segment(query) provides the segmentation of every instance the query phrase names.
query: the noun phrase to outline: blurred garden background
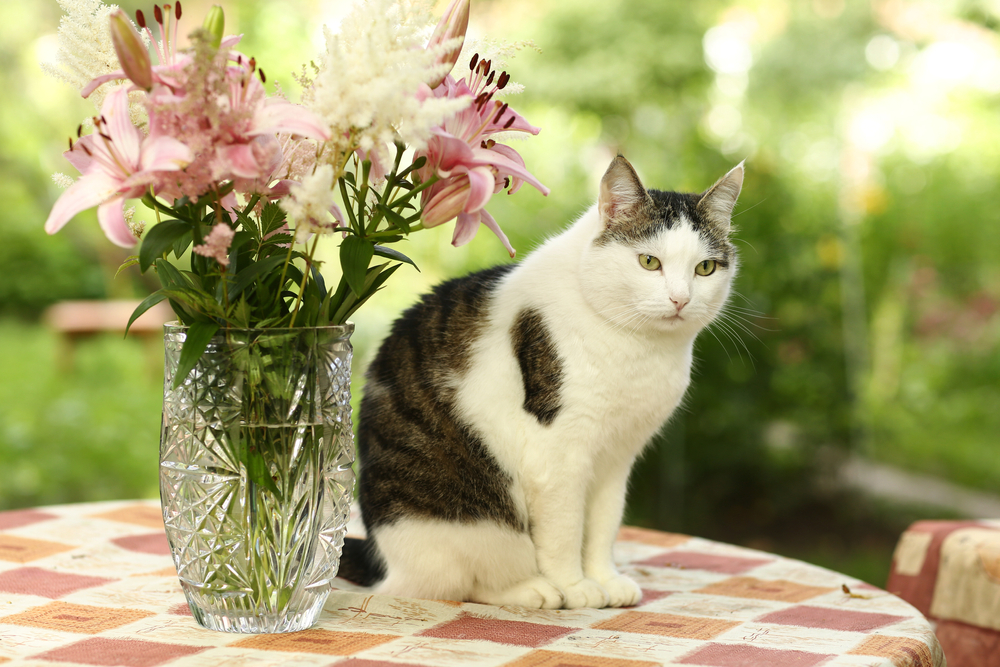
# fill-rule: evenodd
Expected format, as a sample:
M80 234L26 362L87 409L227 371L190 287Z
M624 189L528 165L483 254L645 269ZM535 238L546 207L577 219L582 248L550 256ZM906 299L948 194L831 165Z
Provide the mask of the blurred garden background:
M600 177L616 152L627 156L649 187L700 192L744 158L748 173L736 214L742 265L729 315L698 340L696 373L685 409L663 430L634 474L626 520L634 524L722 539L809 560L884 585L895 538L912 519L969 514L968 504L931 503L933 483L903 477L922 502L890 495L860 469L932 476L988 503L1000 490L1000 208L996 203L1000 153L1000 1L987 0L474 0L471 35L534 41L507 65L515 80L526 86L517 107L542 133L517 146L532 171L553 191L547 198L528 188L489 207L522 256L544 238L563 228L593 202ZM56 0L0 5L0 161L0 510L62 502L156 496L163 346L109 334L82 341L71 350L41 319L46 307L66 299L142 298L152 287L134 268L114 277L126 253L106 241L91 210L48 237L41 226L59 191L50 174L73 171L60 155L81 120L95 112L89 102L42 70L40 63L54 61L61 9ZM350 7L348 0L226 1L227 31L246 34L241 45L296 102L299 90L291 75L322 49L322 23L335 27ZM450 226L415 235L406 249L422 270L406 268L355 317L355 397L362 389L361 374L394 317L434 282L508 260L502 245L486 231L467 247L450 247ZM184 0L186 27L199 25L210 2ZM119 3L129 13L152 6L131 0ZM334 258L336 238L325 249Z

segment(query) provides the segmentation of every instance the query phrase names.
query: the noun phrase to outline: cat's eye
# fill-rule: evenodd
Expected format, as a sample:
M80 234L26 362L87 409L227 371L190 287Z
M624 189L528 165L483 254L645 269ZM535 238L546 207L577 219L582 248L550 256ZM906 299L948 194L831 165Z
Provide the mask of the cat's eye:
M654 271L659 269L661 265L660 261L652 255L640 254L638 257L640 265L645 269L650 271Z
M702 276L707 276L713 273L717 269L717 264L715 260L708 259L703 261L696 266L695 271L696 274Z

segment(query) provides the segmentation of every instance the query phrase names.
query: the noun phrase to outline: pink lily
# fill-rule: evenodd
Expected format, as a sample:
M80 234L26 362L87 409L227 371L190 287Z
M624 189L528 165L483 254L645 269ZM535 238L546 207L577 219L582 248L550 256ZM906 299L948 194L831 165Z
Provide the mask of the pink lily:
M190 145L196 153L195 159L179 178L171 195L197 197L209 191L220 181L236 179L241 191L248 186L260 194L267 194L272 177L283 162L283 151L275 135L325 140L331 136L322 120L310 110L280 98L268 98L254 60L236 54L236 64L225 67L219 92L186 90L183 69L173 87L155 84L148 96L151 134L172 136ZM215 119L206 126L207 118Z
M119 9L112 13L110 17L111 37L116 54L124 72L136 86L147 91L152 87L153 79L151 63L149 53L132 24L123 11Z
M442 179L423 192L422 196L424 225L429 228L458 217L452 243L457 246L466 243L475 236L479 224L484 224L499 237L512 257L514 250L496 222L484 209L491 196L505 189L515 193L525 181L546 195L550 191L529 172L520 156L514 149L496 142L491 136L501 132L520 131L537 134L539 129L531 125L506 104L493 100L493 96L508 83L509 77L504 71L498 78L489 61L480 61L478 55L471 60L469 77L457 80L449 75L433 92L434 96L454 98L469 97L470 105L446 120L442 126L432 130L432 137L424 154L429 160L419 174L426 180L435 174Z
M331 137L324 123L315 113L300 105L294 104L280 98L268 98L262 84L254 77L255 65L252 60L245 65L246 71L239 68L229 68L230 84L230 93L227 110L233 118L239 118L246 112L252 112L249 122L238 122L221 130L228 140L216 148L216 166L217 178L257 178L270 174L275 168L275 156L269 151L262 152L261 145L272 145L266 138L281 133L325 141ZM279 149L276 162L281 162Z
M426 48L431 49L440 47L450 40L456 40L460 38L462 41L446 52L442 53L438 60L438 64L447 65L448 69L437 78L427 84L433 89L442 83L459 58L464 42L468 27L470 10L470 0L452 0L436 27Z
M129 79L140 89L149 91L152 84L160 84L172 89L180 88L182 83L178 78L185 66L191 62L191 57L178 51L176 42L182 12L180 2L175 2L172 13L164 14L159 6L154 6L154 17L159 29L161 40L156 40L141 10L136 10L136 22L155 49L158 65L149 67L150 59L148 49L139 42L137 34L131 24L120 10L111 16L111 28L113 40L120 40L126 48L124 59L122 50L115 43L116 51L122 69L98 77L89 82L81 91L82 97L87 98L100 86L110 81ZM241 35L233 35L221 40L219 48L229 53L230 59L235 60L241 55L230 49L241 40ZM125 32L131 32L136 39L133 43ZM146 53L145 58L136 51L140 49Z
M124 199L142 196L158 180L160 172L181 170L194 158L190 149L179 141L165 136L144 138L140 130L131 124L126 89L119 88L108 95L103 104L101 117L95 120L95 132L82 138L64 155L83 175L61 195L54 205L45 223L46 233L54 234L79 212L97 206L99 223L108 238L117 245L131 248L137 241L126 223L123 212Z

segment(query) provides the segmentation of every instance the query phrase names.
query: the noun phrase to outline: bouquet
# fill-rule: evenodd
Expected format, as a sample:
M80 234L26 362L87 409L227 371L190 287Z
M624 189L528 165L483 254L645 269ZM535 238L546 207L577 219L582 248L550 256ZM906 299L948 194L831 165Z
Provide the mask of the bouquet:
M300 105L266 89L267 77L258 61L238 51L240 36L226 36L224 10L216 5L181 48L182 3L154 6L151 19L137 10L134 22L121 11L95 0L59 0L68 13L60 27L62 68L54 73L80 86L82 95L94 99L100 112L79 127L64 156L82 174L75 180L56 175L68 187L52 208L44 229L54 234L79 212L95 207L101 228L115 245L139 248L122 266L155 271L162 287L140 303L128 324L155 304L166 299L188 330L173 386L182 383L212 337L223 329L286 328L342 324L404 264L414 263L392 245L415 232L454 221L453 245L469 243L482 223L496 235L513 257L513 247L485 207L494 193L517 191L525 182L548 194L504 137L539 132L501 98L516 89L499 58L463 53L471 0L453 0L435 27L421 0L365 0L345 19L338 34L326 31L326 51L297 77L304 90ZM340 281L327 286L315 254L320 236L340 233ZM123 204L135 198L154 211L157 221L146 230Z

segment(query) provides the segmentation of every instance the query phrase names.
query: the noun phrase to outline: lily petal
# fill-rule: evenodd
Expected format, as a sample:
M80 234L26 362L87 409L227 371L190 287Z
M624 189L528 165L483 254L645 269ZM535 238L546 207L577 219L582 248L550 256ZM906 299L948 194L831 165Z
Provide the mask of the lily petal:
M456 167L466 165L474 159L474 153L466 142L442 130L432 130L434 137L428 147L428 160L440 176L447 178Z
M469 196L463 208L463 211L469 213L483 209L493 194L496 180L492 171L487 167L477 167L468 171L468 175L470 187Z
M98 171L81 176L75 183L62 193L53 206L45 223L44 229L49 234L53 234L60 230L70 219L80 212L98 205L118 191L120 185L119 181L102 172Z
M459 247L468 243L475 237L479 227L481 211L474 213L464 213L459 214L455 227L452 242L452 246Z
M511 258L515 257L516 252L510 243L507 237L501 229L495 219L486 211L482 210L480 213L480 221L495 234L501 241L504 246L507 250Z
M496 167L500 173L517 177L532 185L544 195L548 195L550 190L539 181L529 172L522 166L510 158L492 149L480 149L472 149L476 156L477 161Z
M502 154L517 164L526 169L524 161L518 152L509 146L502 144L496 144L489 150ZM509 192L511 194L515 193L524 185L524 180L515 176Z
M447 222L461 214L469 195L469 182L465 177L447 185L434 195L423 208L422 218L425 228L431 228Z
M144 171L175 171L185 168L194 158L193 153L189 147L172 137L162 136L148 139L142 149L140 169Z
M98 219L101 227L108 239L119 246L128 248L136 245L137 241L126 223L123 213L124 198L115 198L98 206Z
M101 112L105 122L115 150L126 162L124 166L127 172L134 171L139 162L142 134L132 123L129 112L128 93L125 88L118 88L110 93L103 102Z
M251 146L247 144L234 144L217 149L217 164L228 166L228 173L218 174L221 179L230 174L243 178L256 178L262 175L260 166L257 161Z
M325 124L319 116L302 106L279 100L275 100L270 103L258 107L253 120L254 129L247 134L251 136L270 133L287 133L324 141L328 140L331 136Z
M66 151L62 155L81 173L85 173L88 169L93 161L92 154L93 137L90 135L86 135L74 143L74 149Z
M82 97L87 98L99 87L105 83L114 80L127 80L127 76L123 70L118 70L108 74L102 75L92 80L85 86L81 90Z

